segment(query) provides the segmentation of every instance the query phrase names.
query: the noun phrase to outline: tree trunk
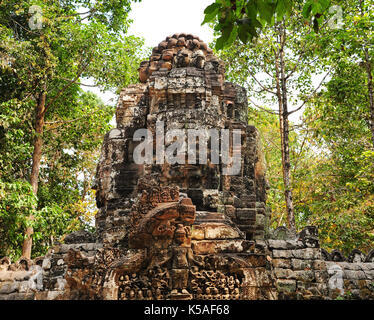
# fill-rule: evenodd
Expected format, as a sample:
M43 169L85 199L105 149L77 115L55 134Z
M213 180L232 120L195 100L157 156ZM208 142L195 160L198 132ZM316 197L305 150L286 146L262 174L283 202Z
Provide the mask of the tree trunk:
M285 72L284 53L284 49L286 38L286 31L283 20L279 27L280 43L276 65L277 91L279 109L280 128L282 159L282 165L284 188L284 193L286 206L288 226L292 231L296 231L294 211L292 195L290 173L290 167L291 169L290 161L289 138L288 104L287 101L287 83Z
M40 164L42 155L43 137L44 122L45 110L46 92L42 92L39 96L38 103L36 109L35 130L36 136L34 142L34 148L32 158L32 168L30 178L30 182L34 194L37 195L39 178ZM25 233L25 237L22 249L22 256L29 259L31 258L33 227L27 227ZM31 215L28 219L31 221L35 218Z
M279 122L280 137L281 143L281 152L282 172L284 173L283 166L284 168L284 136L283 123L284 125L283 116L283 109L282 96L280 82L279 60L279 51L275 53L276 57L275 58L275 65L276 87L276 94L278 102ZM278 222L278 226L280 226L284 213L283 215L283 211L282 214ZM283 183L284 181L284 174L283 175Z
M366 48L364 49L365 57L365 63L367 74L367 78L368 82L367 84L369 99L370 125L370 127L372 139L373 149L374 147L374 100L373 87L373 83L372 70L369 56L368 49Z
M372 139L373 149L374 147L374 100L373 85L372 68L369 55L368 49L364 44L363 52L364 50L365 60L365 64L367 76L368 83L367 84L369 100L369 108L370 116L369 120ZM364 15L363 0L360 0L360 13L362 17ZM368 41L367 37L364 39Z

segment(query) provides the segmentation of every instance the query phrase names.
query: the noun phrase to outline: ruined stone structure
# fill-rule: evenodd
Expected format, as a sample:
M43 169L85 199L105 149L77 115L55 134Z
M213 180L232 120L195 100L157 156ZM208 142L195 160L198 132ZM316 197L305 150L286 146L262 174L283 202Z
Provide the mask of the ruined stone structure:
M266 207L266 190L265 167L257 128L247 125L248 109L246 91L239 86L225 81L224 65L198 37L188 34L176 34L167 38L154 48L150 59L141 63L139 70L140 83L123 89L118 102L116 113L117 126L105 136L97 171L96 184L98 213L96 217L96 234L80 232L69 235L43 258L35 262L23 260L15 264L6 259L0 260L0 299L97 299L142 300L184 299L224 300L257 299L332 299L342 296L364 299L374 299L374 250L366 255L355 249L347 259L338 250L329 253L319 248L318 233L315 227L309 227L294 235L284 228L269 230L270 211ZM241 158L240 172L235 175L224 175L225 165L221 162L217 163L208 158L206 164L185 163L181 164L160 163L136 164L133 158L135 149L142 142L132 139L136 130L146 128L152 132L154 155L160 151L157 147L157 123L163 122L162 131L173 129L237 129L241 130L241 148L232 152L240 152ZM214 142L211 138L208 145L209 152Z

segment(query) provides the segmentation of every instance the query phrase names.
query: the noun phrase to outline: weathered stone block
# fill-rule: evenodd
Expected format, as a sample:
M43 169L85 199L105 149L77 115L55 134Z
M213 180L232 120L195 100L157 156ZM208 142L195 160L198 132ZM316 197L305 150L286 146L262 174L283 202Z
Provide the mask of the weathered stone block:
M203 240L205 237L205 231L203 226L197 225L193 225L191 229L191 239L196 240Z
M244 260L248 263L248 265L254 268L259 267L265 267L266 265L266 260L265 255L257 254L247 254L244 256L240 258Z
M290 269L292 268L291 263L292 262L288 259L282 259L276 258L278 259L272 259L272 264L277 268L285 268Z
M299 259L321 259L321 253L319 249L317 248L306 248L304 249L300 249L292 250L292 256Z
M287 280L281 279L283 280L278 279L277 281L276 279L276 286L278 290L279 291L283 292L287 292L291 293L296 291L296 281L294 280Z
M294 273L296 280L301 281L307 282L311 282L316 279L315 278L314 271L310 270L301 270L297 271L294 271Z
M275 240L269 239L268 242L269 247L273 249L288 249L287 244L285 240Z
M205 239L236 239L240 238L240 235L238 231L234 228L225 224L217 223L206 223L208 224L204 224L205 234Z
M293 268L294 270L298 270L311 269L313 268L313 260L309 260L295 259L291 259Z
M245 240L202 240L198 241L193 239L191 242L193 251L197 254L209 254L227 252L243 252L246 247Z
M0 294L10 294L14 292L18 291L19 287L19 283L15 281L13 282L0 282Z
M326 265L325 261L321 260L314 260L313 263L313 269L316 270L326 270Z
M265 268L248 268L244 270L245 281L245 285L259 287L264 287L271 286L271 280Z
M290 258L292 257L292 253L291 250L273 250L272 253L273 253L273 257L276 258Z
M261 226L263 227L265 224L265 216L261 214L256 214L256 225Z
M278 268L274 268L274 272L275 276L279 279L295 279L295 272L290 269Z
M362 271L344 270L344 274L343 277L347 279L358 280L362 280L366 279L366 276L364 272Z

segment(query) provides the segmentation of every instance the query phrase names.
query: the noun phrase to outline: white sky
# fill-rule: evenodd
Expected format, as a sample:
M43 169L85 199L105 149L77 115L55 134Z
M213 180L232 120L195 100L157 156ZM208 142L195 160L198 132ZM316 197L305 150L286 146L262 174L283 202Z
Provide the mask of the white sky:
M129 17L134 21L130 28L129 33L144 38L146 46L153 47L166 38L176 33L190 33L199 36L204 42L208 43L213 40L213 32L207 25L201 26L201 24L204 19L204 10L208 5L212 4L215 0L191 0L187 1L183 0L142 0L141 2L132 4L132 10Z
M189 0L188 2L184 0L142 0L141 2L132 4L132 10L130 13L130 18L133 22L128 32L128 34L144 38L146 47L153 47L157 45L168 36L181 32L190 33L199 36L201 40L209 44L213 39L213 30L206 25L200 26L204 18L204 9L215 0ZM105 104L115 105L117 101L118 96L109 91L101 92L99 88L86 87L82 86L83 90L93 92L100 96ZM94 83L89 79L84 79L83 83L92 85Z
M132 4L132 10L130 13L130 17L133 21L129 29L128 34L144 38L146 47L154 47L168 36L170 36L175 33L191 33L200 37L204 42L209 43L213 40L213 30L206 25L201 26L204 16L204 9L215 0L189 0L188 2L184 0L142 0L141 2ZM119 96L109 91L101 92L99 88L85 87L81 88L86 91L92 91L102 98L105 104L115 105ZM298 122L300 114L302 114L302 110L291 115L291 121ZM93 82L89 79L81 82L93 85ZM296 106L290 106L291 111ZM313 79L315 83L317 79ZM111 122L114 126L114 121Z

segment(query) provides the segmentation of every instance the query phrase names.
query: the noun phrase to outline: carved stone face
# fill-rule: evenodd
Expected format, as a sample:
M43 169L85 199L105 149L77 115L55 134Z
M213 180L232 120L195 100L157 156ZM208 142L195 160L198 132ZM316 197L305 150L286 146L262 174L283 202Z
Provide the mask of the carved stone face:
M176 67L186 67L189 65L190 61L190 53L188 50L184 49L181 50L180 49L175 57L175 63Z
M175 241L179 244L183 244L186 239L186 233L182 224L178 224L175 233Z
M161 201L163 202L167 202L171 200L170 198L170 194L169 190L166 190L162 192L161 195Z
M197 68L202 69L204 68L205 62L205 57L202 51L200 50L199 50L195 52L192 57L192 65Z

